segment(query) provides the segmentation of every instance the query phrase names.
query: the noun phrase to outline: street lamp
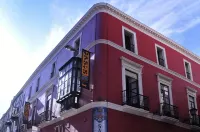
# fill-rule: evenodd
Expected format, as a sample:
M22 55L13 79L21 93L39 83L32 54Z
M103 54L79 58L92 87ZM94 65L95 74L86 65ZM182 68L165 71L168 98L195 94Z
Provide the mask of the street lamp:
M78 50L76 49L70 45L66 45L65 48L68 50L75 52Z

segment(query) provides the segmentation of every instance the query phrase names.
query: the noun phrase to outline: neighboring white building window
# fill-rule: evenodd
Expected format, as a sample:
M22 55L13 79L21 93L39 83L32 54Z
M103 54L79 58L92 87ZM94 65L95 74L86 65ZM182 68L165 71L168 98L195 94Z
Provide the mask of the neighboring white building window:
M74 50L74 55L73 56L75 57L80 54L81 50L81 37L82 33L74 40L73 44L75 51Z
M144 95L143 97L142 74L142 70L143 66L123 57L121 57L122 63L122 81L123 89L122 87L123 104L125 104L136 107L148 110L148 97L147 99Z
M187 78L191 80L193 80L192 71L191 67L191 63L184 59L185 75L186 77Z
M122 31L123 45L124 48L134 53L138 54L137 44L136 33L127 28L122 26Z
M156 44L155 43L156 53L157 63L162 66L168 68L166 55L165 48L162 47Z

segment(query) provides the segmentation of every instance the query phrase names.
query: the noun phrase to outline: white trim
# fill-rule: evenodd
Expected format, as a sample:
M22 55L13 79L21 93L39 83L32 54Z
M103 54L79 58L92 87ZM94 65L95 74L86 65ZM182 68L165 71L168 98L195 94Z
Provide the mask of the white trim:
M122 38L123 42L123 46L127 51L125 44L125 31L126 31L132 34L133 35L133 39L132 37L133 40L134 46L134 52L132 53L138 54L138 50L137 41L136 33L133 31L123 26L122 27Z
M150 119L166 123L171 123L171 125L173 125L181 127L186 129L190 129L190 125L180 122L175 122L172 123L165 120L163 120L163 117L158 115L156 115L147 111L139 109L125 105L124 106L116 104L109 102L92 102L85 105L84 106L77 109L71 109L63 113L62 112L62 117L59 117L54 119L50 121L43 122L43 123L39 125L39 128L43 128L58 122L65 119L76 115L89 110L95 107L105 107L114 110L135 115L149 119Z
M81 34L80 32L78 36L77 34L77 36L74 40L72 44L75 49L75 42L79 39L80 39L79 52L77 56L80 54L81 54L82 40L82 31ZM74 52L73 51L73 53L74 53Z
M122 52L127 54L131 56L148 64L161 70L174 76L191 84L196 87L200 88L200 84L197 83L193 81L188 79L184 76L170 69L168 69L165 67L161 66L154 62L142 56L134 54L131 52L126 50L122 47L115 43L111 41L103 39L98 39L100 40L97 40L93 42L84 49L88 50L94 46L100 44L105 44L110 46L116 49L121 51Z
M156 54L157 64L159 65L158 55L157 52L157 48L158 48L162 49L163 53L164 60L165 64L165 67L168 68L168 66L166 54L165 48L164 48L161 46L157 44L155 44L155 48Z
M126 76L125 70L127 69L134 72L134 73L138 74L138 80L139 94L143 95L143 91L142 80L142 70L143 66L126 58L122 56L120 59L121 59L122 63L122 89L123 91L126 90L126 83L125 74Z
M191 75L191 79L188 79L193 81L193 77L191 63L190 62L184 59L183 58L184 65L185 75L187 79L187 73L185 65L185 63L188 63L189 67L189 70Z
M159 73L157 75L158 85L159 99L160 103L162 103L161 100L161 86L160 88L161 84L167 85L169 88L169 94L170 100L170 104L173 105L172 90L172 80L174 80L166 76Z

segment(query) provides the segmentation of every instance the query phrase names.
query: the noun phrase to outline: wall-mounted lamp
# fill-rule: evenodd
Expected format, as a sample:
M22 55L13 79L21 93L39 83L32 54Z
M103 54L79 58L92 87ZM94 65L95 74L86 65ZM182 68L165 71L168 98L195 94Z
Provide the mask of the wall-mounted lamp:
M76 49L70 45L66 45L65 48L68 50L75 52L78 50Z

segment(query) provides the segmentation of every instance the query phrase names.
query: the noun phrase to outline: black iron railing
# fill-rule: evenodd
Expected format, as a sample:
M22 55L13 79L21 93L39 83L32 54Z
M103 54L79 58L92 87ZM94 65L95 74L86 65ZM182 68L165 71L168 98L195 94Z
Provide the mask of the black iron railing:
M55 113L49 110L48 111L44 111L44 112L40 114L40 123L44 122L45 121L49 121L53 119L53 118L57 118L55 117Z
M123 104L123 105L127 105L139 108L146 110L149 110L149 97L141 95L141 94L136 93L132 91L130 91L124 90L123 92L122 90Z
M179 117L178 107L176 106L165 103L161 103L160 106L160 111L161 115L170 117L178 119Z
M163 58L158 58L159 64L159 65L164 66L165 66L165 62Z
M190 123L191 125L200 126L200 115L191 115L190 119Z
M28 121L27 125L27 129L33 128L32 127L32 121L30 121L32 120Z

